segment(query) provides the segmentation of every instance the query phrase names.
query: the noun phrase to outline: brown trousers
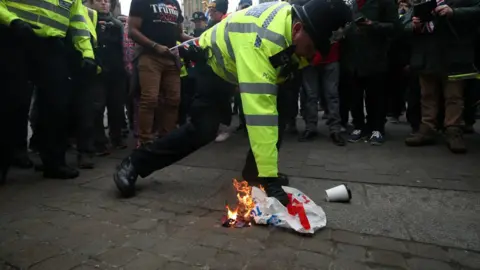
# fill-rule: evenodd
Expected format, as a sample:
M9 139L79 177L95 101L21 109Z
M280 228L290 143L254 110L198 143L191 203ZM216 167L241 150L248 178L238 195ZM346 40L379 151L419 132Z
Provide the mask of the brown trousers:
M140 142L148 142L153 140L156 134L159 136L164 136L176 127L178 115L178 110L180 102L180 71L173 59L168 59L164 57L145 53L139 57L138 69L140 88L140 93L138 117L139 125L139 136ZM156 130L153 130L155 121L156 123Z
M462 115L464 107L463 90L464 85L463 81L449 81L443 76L428 74L420 74L419 78L421 89L422 123L432 129L436 129L437 116L440 108L439 104L442 93L445 101L445 109L444 128L460 126L464 124Z

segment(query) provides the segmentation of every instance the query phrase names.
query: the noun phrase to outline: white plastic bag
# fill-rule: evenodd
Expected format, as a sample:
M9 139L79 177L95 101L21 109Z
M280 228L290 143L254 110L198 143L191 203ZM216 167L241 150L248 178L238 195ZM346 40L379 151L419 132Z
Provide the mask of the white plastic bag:
M266 193L257 187L253 187L252 192L252 197L255 204L255 208L252 212L253 217L256 224L272 225L285 228L290 228L300 233L305 233L312 234L316 231L326 226L326 216L322 208L314 203L311 199L302 192L294 188L286 186L283 186L284 191L289 195L290 203L287 207L283 206L278 200L272 197L267 197Z

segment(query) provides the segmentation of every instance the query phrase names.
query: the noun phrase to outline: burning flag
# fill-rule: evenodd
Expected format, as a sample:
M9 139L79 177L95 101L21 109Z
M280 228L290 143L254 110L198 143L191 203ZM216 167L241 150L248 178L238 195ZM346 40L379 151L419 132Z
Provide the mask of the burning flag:
M237 194L237 206L233 210L226 202L226 209L227 213L222 219L222 225L226 227L237 227L235 228L247 227L251 225L251 219L252 221L251 213L255 206L252 196L252 186L249 186L248 181L242 181L240 182L233 178L233 185L236 190Z

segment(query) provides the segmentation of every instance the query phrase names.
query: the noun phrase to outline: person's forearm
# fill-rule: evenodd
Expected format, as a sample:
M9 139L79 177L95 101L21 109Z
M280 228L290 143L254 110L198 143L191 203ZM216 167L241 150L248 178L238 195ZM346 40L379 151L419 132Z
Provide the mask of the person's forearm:
M153 46L154 42L141 33L138 29L134 28L130 28L129 31L129 36L133 41L142 46L146 48L150 48Z
M188 35L184 33L182 33L180 37L180 41L183 42L193 39L194 37Z

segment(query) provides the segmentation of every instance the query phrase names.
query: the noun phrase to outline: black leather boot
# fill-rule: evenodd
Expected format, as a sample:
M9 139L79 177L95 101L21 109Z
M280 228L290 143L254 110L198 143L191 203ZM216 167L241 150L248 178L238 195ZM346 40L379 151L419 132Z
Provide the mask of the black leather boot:
M318 135L316 131L306 130L305 130L298 139L299 142L303 142L310 141L316 137Z
M285 206L289 204L289 199L287 194L283 189L278 178L272 177L274 178L265 178L263 179L266 184L265 185L265 190L268 197L273 197L275 198L281 203Z
M244 177L244 180L247 180L247 181L250 186L257 186L259 185L266 186L267 182L266 184L265 178L258 178L258 177L254 179L248 180ZM289 179L287 175L282 173L278 173L278 177L277 179L278 183L282 186L288 186L289 184Z
M135 192L135 184L138 176L133 165L131 161L131 157L127 157L127 158L123 160L121 164L117 168L114 174L114 181L116 185L122 196L127 198L134 196Z

